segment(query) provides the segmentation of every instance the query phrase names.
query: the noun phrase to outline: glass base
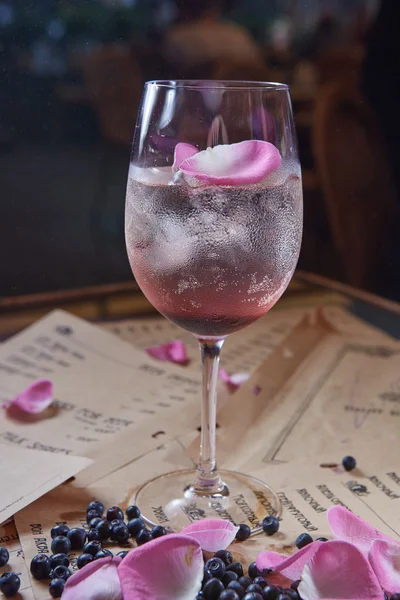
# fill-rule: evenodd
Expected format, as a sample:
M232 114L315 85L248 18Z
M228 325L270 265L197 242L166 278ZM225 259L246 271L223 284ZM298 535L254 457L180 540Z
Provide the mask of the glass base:
M176 532L195 521L207 518L220 518L228 520L236 524L246 523L251 528L252 534L262 531L261 526L262 519L267 515L279 516L281 511L281 504L274 491L264 483L256 478L233 471L220 471L224 486L219 492L212 495L197 495L192 484L195 480L196 470L181 470L160 476L144 484L136 493L133 502L139 506L146 524L150 526L161 525L168 529Z

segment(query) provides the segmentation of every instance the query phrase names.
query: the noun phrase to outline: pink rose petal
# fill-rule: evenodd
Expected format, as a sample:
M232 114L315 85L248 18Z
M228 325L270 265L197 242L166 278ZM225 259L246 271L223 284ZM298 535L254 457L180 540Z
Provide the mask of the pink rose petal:
M187 535L197 540L201 546L202 549L209 552L215 552L221 549L226 549L234 540L239 527L233 525L230 521L219 519L202 519L204 520L197 521L184 528L180 533L182 535Z
M18 407L21 411L32 414L37 414L42 412L49 407L53 400L53 385L51 381L46 379L38 379L26 389L12 399L3 404L3 408Z
M146 348L146 352L152 357L162 361L167 361L179 364L187 365L189 361L186 347L185 343L179 340L176 340L169 343L167 343L157 346Z
M196 540L189 537L177 534L170 534L145 544L130 552L124 559L120 565L118 571L122 587L124 600L193 600L200 589L203 576L203 557L200 545Z
M256 560L256 564L259 570L272 569L272 570L280 573L289 579L296 580L300 578L305 565L314 555L318 549L324 542L315 541L296 552L290 556L283 555L273 552L264 551L259 554Z
M179 169L185 173L209 184L220 185L243 185L259 183L270 173L279 168L281 163L281 156L276 147L271 143L259 140L250 140L237 143L220 145L197 153L183 160L179 165Z
M236 391L239 387L249 379L249 374L245 373L238 373L230 375L228 373L225 369L221 368L219 371L219 376L223 382L227 385L228 389L232 392Z
M121 557L108 557L91 562L73 575L67 581L62 596L63 600L123 600L121 586L117 568L121 561Z
M378 581L368 561L356 547L344 541L336 540L322 543L314 555L305 566L301 578L301 582L298 589L300 597L304 600L320 600L324 598L343 600L382 600L383 593Z
M327 516L333 535L338 539L349 542L355 546L367 557L373 541L378 539L387 541L393 543L393 540L368 524L348 510L340 506L333 506L328 511Z
M174 153L174 157L173 170L179 170L180 166L185 160L190 158L200 151L194 146L190 144L186 143L178 143L175 147Z
M393 594L400 591L400 544L393 542L389 542L382 540L375 540L372 545L369 555L369 561L381 586L389 593Z

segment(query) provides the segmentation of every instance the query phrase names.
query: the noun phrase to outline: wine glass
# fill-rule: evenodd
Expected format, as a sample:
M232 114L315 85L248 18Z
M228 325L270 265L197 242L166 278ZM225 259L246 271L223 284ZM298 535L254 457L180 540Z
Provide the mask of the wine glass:
M178 530L194 520L221 517L237 523L248 523L253 532L259 531L261 518L267 514L279 515L281 502L266 484L251 476L231 471L218 471L216 463L216 393L220 352L226 337L267 313L284 292L294 272L300 250L302 231L302 197L301 174L289 90L285 84L241 81L179 81L151 81L146 83L135 131L126 195L126 244L132 271L142 291L155 308L172 322L193 333L199 341L203 373L203 391L200 454L197 469L172 472L153 479L140 488L135 498L147 523Z

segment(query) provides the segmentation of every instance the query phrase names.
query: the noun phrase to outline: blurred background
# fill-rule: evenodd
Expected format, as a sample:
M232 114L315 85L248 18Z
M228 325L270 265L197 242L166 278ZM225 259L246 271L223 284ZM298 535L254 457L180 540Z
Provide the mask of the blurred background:
M400 2L396 0L0 0L0 296L11 296L132 280L124 246L123 223L125 190L135 118L144 82L149 79L204 78L280 81L290 83L304 177L305 231L299 267L400 301L400 229L398 220L400 181L400 39L398 32Z

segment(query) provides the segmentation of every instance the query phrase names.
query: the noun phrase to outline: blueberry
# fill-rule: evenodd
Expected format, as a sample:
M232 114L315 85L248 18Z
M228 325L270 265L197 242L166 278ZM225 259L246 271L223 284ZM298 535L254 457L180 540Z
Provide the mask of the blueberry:
M137 534L136 538L136 542L138 546L143 545L143 544L148 542L152 539L150 531L144 528Z
M123 550L125 551L121 551L117 553L117 556L121 557L123 559L127 555L129 551L127 550Z
M232 571L226 571L221 580L225 587L226 588L230 582L239 580L237 574Z
M236 540L241 542L246 540L250 537L251 533L251 531L250 527L246 524L240 524L237 532L235 538Z
M249 593L254 592L260 594L262 593L262 587L254 583L250 584L252 585L249 585L246 591L246 593Z
M0 576L0 590L6 598L13 596L17 594L21 584L20 579L18 575L12 572L7 572Z
M263 600L262 595L256 592L249 592L251 593L246 593L243 599L244 600Z
M299 596L297 592L297 591L287 588L289 589L284 589L282 593L280 594L284 596L285 600L299 600Z
M285 590L279 594L277 598L277 600L291 600L290 595L289 597L286 593L286 590Z
M239 578L239 582L246 591L247 587L253 583L251 578L247 576L243 576Z
M328 538L324 537L320 537L316 538L316 541L325 542L329 541L328 540Z
M167 535L167 530L163 527L159 525L157 526L156 526L151 530L152 538L154 539Z
M62 595L64 590L65 582L64 580L60 578L61 579L54 579L50 581L49 588L49 592L52 598L60 598Z
M264 576L259 576L254 579L253 583L259 585L263 590L268 584L268 583Z
M215 558L215 557L208 560L205 565L206 569L207 569L211 572L212 576L213 577L217 577L215 578L221 579L225 573L226 569L226 567L224 563L220 558Z
M112 530L112 535L113 539L119 543L125 543L128 541L129 537L129 531L125 523L120 522L118 526L115 526Z
M345 456L342 461L342 464L344 468L346 471L350 471L354 469L356 466L356 460L351 456Z
M253 579L259 576L262 576L262 574L257 567L255 562L253 562L249 565L248 570L248 574L251 579Z
M131 505L133 506L129 506L126 510L126 513L128 520L139 518L141 514L141 512L137 506L135 505Z
M71 542L66 536L58 536L53 539L51 546L51 550L53 554L63 553L64 554L68 554L71 550L72 547Z
M50 533L52 539L59 536L67 536L68 530L69 532L69 527L63 524L59 524L61 525L57 525L52 528Z
M240 600L244 597L245 593L246 593L244 588L242 587L238 581L233 581L228 584L227 589L233 589L237 594Z
M99 541L100 543L101 539L99 533L95 530L90 530L87 534L87 538L88 542L95 541Z
M238 576L239 578L243 576L243 568L241 563L239 562L234 562L229 565L226 568L227 571L231 571L235 572Z
M87 534L84 528L73 528L68 531L67 536L71 543L71 550L81 550L86 540Z
M51 566L51 562L49 558L46 554L39 554L32 558L30 566L30 571L32 575L35 579L40 580L49 578L50 573L52 568Z
M91 510L96 510L99 514L100 518L103 514L105 509L104 504L97 500L94 500L87 505L86 511L87 513Z
M277 599L280 594L280 590L277 586L271 585L273 586L268 586L264 588L262 592L262 596L263 600L277 600Z
M70 561L67 555L62 553L58 553L60 554L55 554L50 556L50 561L51 569L53 569L59 565L62 565L66 567L69 567L70 563Z
M63 579L65 582L71 576L71 572L69 568L63 565L57 565L53 570L51 574L51 579Z
M300 549L304 547L313 542L313 540L311 536L307 533L301 533L297 538L295 544L298 549Z
M108 522L109 522L112 528L124 522L118 519L113 519L111 522L107 521Z
M89 523L89 528L91 529L95 529L98 523L104 522L102 521L104 520L100 517L94 517Z
M89 554L93 556L95 556L102 548L101 542L97 541L92 541L86 543L83 548L83 554Z
M203 587L205 583L212 578L212 575L210 571L205 567L204 566L203 572L203 576L202 585Z
M109 521L104 521L102 520L96 525L95 530L98 534L101 540L104 540L109 539L113 531L113 528Z
M94 560L94 556L91 554L87 553L84 553L77 557L77 565L78 569L81 569L92 561Z
M94 558L96 560L108 557L112 557L114 556L112 552L110 550L106 549L102 549L98 552L97 552Z
M210 580L206 582L203 588L203 593L205 600L217 600L220 593L224 591L224 587L222 583L219 579L215 578L211 578Z
M113 506L107 510L107 517L106 517L108 521L113 521L111 520L117 519L121 521L124 521L124 514L122 510L117 506Z
M218 596L218 600L240 600L240 598L238 594L233 590L231 589L226 589Z
M139 532L143 529L144 529L144 525L143 521L139 518L135 518L137 519L130 520L127 525L129 531L132 537L136 537Z
M102 515L99 511L95 509L92 509L88 511L86 516L86 520L88 524L94 519L97 518L101 518L102 516Z
M0 567L3 567L8 563L9 559L9 554L8 550L4 547L0 547Z
M390 600L400 600L400 593L397 593L393 594L390 598Z
M232 554L227 550L218 550L214 555L215 558L219 558L223 561L226 566L232 564L233 560Z
M269 515L264 518L262 522L262 528L265 533L269 536L274 535L279 529L279 523L278 519L274 516L273 515Z
M294 581L293 581L290 586L291 589L297 591L298 588L300 584L301 580L299 579ZM400 598L398 599L400 600Z

